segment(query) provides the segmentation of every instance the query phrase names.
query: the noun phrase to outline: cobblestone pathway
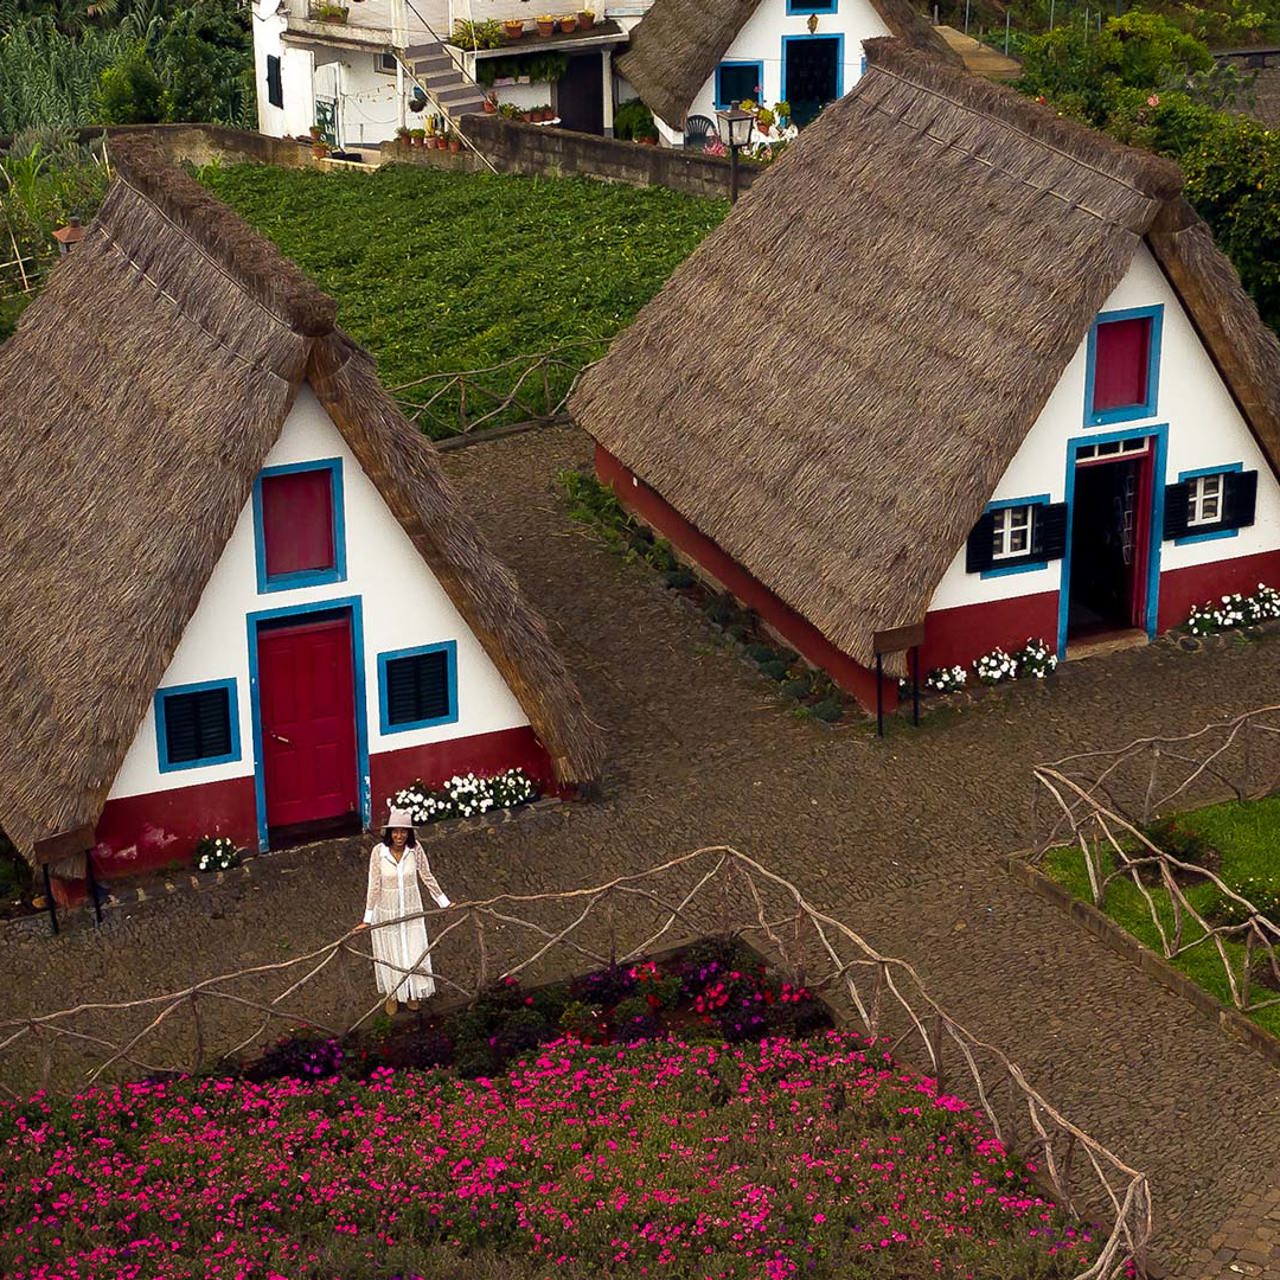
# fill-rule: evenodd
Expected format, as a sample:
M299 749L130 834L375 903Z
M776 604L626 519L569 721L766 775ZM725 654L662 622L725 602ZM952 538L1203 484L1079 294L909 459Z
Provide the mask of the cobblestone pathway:
M1003 1047L1053 1103L1134 1166L1151 1173L1162 1264L1186 1277L1280 1273L1280 1264L1251 1261L1271 1246L1280 1176L1280 1076L1259 1056L1226 1040L1210 1022L1109 951L1001 869L1000 856L1025 842L1030 762L1182 727L1280 698L1280 641L1274 638L1195 655L1160 646L1066 667L1052 685L1020 688L876 743L863 726L823 727L785 712L767 686L647 571L609 553L590 532L569 523L553 476L589 457L584 438L565 429L515 438L450 455L448 465L474 512L549 621L613 747L602 799L433 845L432 864L452 898L582 884L704 844L729 841L793 880L814 904L841 917L879 948L915 963L934 996L977 1035ZM301 952L355 922L362 906L362 855L354 845L274 858L234 888L117 913L100 935L80 929L59 940L14 935L2 944L0 1012L61 1007L76 998L124 993Z

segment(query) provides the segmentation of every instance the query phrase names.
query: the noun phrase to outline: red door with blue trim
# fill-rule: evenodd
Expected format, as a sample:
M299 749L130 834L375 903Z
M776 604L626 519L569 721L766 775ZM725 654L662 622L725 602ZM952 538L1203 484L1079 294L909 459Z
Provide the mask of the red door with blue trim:
M304 623L260 629L258 639L259 699L267 828L287 827L330 820L358 814L358 768L351 616L345 615Z

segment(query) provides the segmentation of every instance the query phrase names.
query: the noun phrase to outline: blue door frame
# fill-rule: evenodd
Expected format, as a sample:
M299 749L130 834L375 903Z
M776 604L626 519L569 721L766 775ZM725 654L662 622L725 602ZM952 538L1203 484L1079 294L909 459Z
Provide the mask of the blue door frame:
M357 785L362 823L367 828L371 821L371 800L361 597L347 597L250 613L247 617L249 670L249 692L252 728L257 828L260 851L269 849L269 837L266 816L265 777L263 758L258 647L259 623L319 613L346 612L350 615L351 624L357 757Z
M844 95L845 38L843 33L831 32L819 32L814 34L794 35L783 35L782 40L782 79L781 86L783 99L789 101L789 85L788 56L791 48L797 43L818 40L836 40L836 88L835 101Z
M1145 628L1149 639L1154 639L1157 631L1161 545L1162 541L1168 424L1158 424L1108 433L1095 433L1067 441L1065 496L1068 512L1065 549L1060 577L1057 653L1060 661L1066 658L1071 574L1071 554L1075 508L1075 483L1078 452L1082 446L1151 437L1154 447L1151 470L1151 513L1147 561L1147 578L1145 600Z

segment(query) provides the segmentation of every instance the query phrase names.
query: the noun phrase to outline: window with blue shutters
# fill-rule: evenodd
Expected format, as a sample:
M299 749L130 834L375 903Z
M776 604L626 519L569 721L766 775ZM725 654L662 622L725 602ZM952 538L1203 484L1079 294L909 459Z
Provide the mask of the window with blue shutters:
M213 765L239 760L240 754L235 680L226 680L162 689L155 695L155 717L160 772L165 772Z
M386 653L379 655L380 708L382 733L391 733L452 723L458 721L456 661L457 649L455 640L442 643Z
M1177 484L1167 485L1165 492L1163 537L1179 544L1235 536L1241 528L1249 527L1255 522L1258 476L1257 471L1245 471L1239 462L1218 467L1180 473Z

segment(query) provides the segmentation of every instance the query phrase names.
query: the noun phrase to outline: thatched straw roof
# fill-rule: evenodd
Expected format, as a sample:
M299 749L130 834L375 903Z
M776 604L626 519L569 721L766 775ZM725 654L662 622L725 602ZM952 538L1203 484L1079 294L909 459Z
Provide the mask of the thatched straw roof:
M762 0L655 0L652 7L632 31L627 51L617 59L617 67L653 113L674 128L682 128L692 101L723 58L734 38L759 6ZM870 0L891 33L913 47L929 51L954 62L956 55L908 0Z
M0 468L6 479L6 513L0 545L0 828L30 857L37 842L96 822L117 771L304 380L310 381L358 460L508 680L565 784L589 782L599 774L602 741L545 630L452 492L430 444L404 419L376 379L372 359L335 327L335 304L227 208L142 143L116 148L118 175L84 241L56 272L0 354Z
M850 96L829 107L699 247L581 384L569 408L588 433L841 649L865 664L873 659L872 634L921 622L943 574L1110 293L1147 235L1272 462L1280 458L1280 349L1208 232L1180 195L1181 176L1173 165L1063 120L1012 91L953 69L891 40L871 41L869 71Z

